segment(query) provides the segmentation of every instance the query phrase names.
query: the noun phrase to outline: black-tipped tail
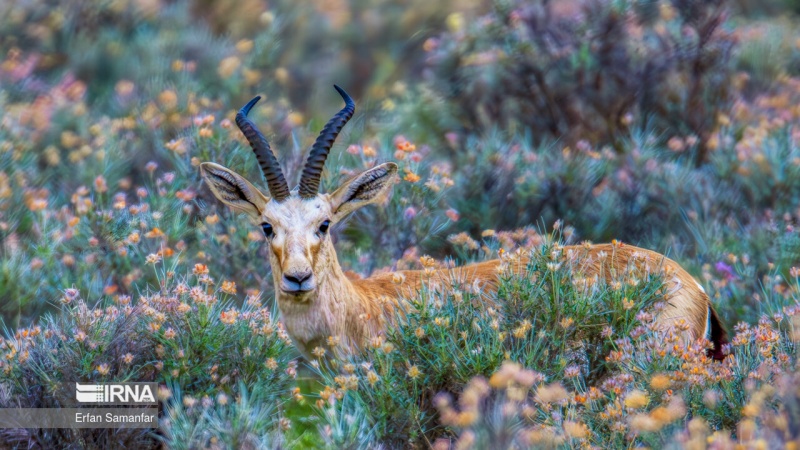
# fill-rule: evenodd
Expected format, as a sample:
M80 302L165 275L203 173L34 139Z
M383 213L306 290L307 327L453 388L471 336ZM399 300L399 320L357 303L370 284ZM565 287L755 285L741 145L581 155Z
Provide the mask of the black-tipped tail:
M712 357L715 360L723 360L728 355L723 352L723 347L730 343L727 332L723 326L715 310L711 307L709 307L709 315L708 319L710 327L710 340L713 344L713 349L708 349L708 356Z

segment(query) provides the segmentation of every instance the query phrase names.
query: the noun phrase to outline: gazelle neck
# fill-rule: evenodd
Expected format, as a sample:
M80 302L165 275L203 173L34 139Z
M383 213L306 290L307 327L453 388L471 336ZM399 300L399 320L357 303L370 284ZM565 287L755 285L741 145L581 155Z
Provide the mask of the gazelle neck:
M326 354L334 353L338 357L343 356L343 351L360 347L364 332L360 331L365 328L364 320L369 318L361 316L365 301L349 279L344 275L331 242L327 240L319 253L320 257L315 268L317 283L316 289L303 298L288 294L276 289L278 305L288 332L303 355L310 360L317 358L312 353L318 347L326 350ZM279 286L281 274L273 272L274 286Z

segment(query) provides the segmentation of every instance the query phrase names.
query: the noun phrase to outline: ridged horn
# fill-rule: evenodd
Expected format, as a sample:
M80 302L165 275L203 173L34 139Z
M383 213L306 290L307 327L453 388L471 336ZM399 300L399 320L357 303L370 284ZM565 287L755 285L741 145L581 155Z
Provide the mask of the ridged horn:
M261 96L257 96L238 111L235 120L237 125L244 135L252 147L265 178L271 195L273 199L279 202L288 197L290 194L286 180L282 172L280 165L264 135L260 132L252 121L247 118L248 115L253 106L260 100Z
M334 87L341 96L345 102L345 107L329 120L313 145L302 173L299 185L299 195L304 198L314 197L318 193L320 180L325 162L332 145L340 132L353 115L355 110L355 104L350 96L342 89L335 84Z

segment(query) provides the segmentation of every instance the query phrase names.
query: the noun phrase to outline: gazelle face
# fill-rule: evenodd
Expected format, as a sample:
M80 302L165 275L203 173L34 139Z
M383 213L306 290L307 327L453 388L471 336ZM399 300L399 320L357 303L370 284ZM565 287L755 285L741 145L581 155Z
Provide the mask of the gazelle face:
M336 258L328 230L357 209L385 198L391 188L397 169L395 163L386 163L368 170L346 182L332 194L317 194L311 198L302 198L295 190L281 201L269 198L238 174L222 166L209 162L201 164L201 171L204 179L218 199L235 210L247 213L263 231L270 251L270 259L276 291L281 298L301 302L311 299L315 296L320 281L326 277Z
M201 164L202 176L216 197L231 208L248 214L262 228L270 248L270 259L279 298L304 301L314 297L321 279L326 277L336 259L328 231L331 226L343 219L354 210L382 199L390 189L397 170L395 163L387 163L374 167L347 181L332 194L319 194L319 183L326 158L337 135L354 113L355 104L348 94L338 86L334 86L345 102L345 107L327 123L312 147L297 189L290 191L279 164L266 139L247 115L261 97L256 97L241 109L236 117L236 122L253 149L266 179L271 196L267 196L240 175L222 166L208 162Z
M292 196L281 202L268 202L263 211L260 224L269 246L271 264L277 289L283 294L303 298L316 289L319 274L324 272L332 255L329 234L332 215L330 204L321 194L317 198L303 199L298 196Z

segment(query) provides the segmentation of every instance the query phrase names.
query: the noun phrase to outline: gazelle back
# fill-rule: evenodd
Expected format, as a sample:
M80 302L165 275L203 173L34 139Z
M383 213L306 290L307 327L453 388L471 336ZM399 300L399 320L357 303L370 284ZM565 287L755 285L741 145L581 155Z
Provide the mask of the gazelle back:
M359 351L367 340L384 332L386 325L396 317L398 299L421 285L423 274L419 271L403 271L397 274L384 274L365 279L351 280L342 272L328 230L355 210L384 199L395 182L397 167L394 163L380 164L346 181L331 194L319 193L319 184L324 164L335 138L354 113L355 103L343 89L334 86L345 101L345 107L327 123L312 147L298 186L290 190L277 160L265 137L246 116L260 97L256 97L239 111L235 121L253 148L267 183L269 197L238 174L217 164L206 162L201 165L202 176L216 197L234 210L246 213L261 227L266 237L278 305L288 332L300 351L308 358L315 347L327 348L338 357ZM686 334L689 339L707 338L714 343L713 357L723 359L722 345L727 342L726 335L702 287L678 264L657 253L635 247L602 245L564 247L564 254L580 260L586 277L607 277L609 273L621 272L631 264L663 269L666 276L668 306L658 316L659 323L670 325L682 320L688 328ZM489 292L496 290L500 259L460 267L457 275ZM435 273L433 279L448 280L455 272L445 270ZM394 282L399 275L404 283Z

